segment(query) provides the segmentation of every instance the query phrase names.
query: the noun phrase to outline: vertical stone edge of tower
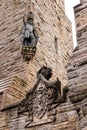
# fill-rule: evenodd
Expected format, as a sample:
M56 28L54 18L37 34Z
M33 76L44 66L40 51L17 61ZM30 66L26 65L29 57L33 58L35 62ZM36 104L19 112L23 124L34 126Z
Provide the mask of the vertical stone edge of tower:
M77 41L77 45L73 52L73 54L71 58L67 68L68 78L69 91L69 95L70 101L74 104L76 108L79 108L77 109L79 120L79 128L82 130L87 129L87 79L86 81L87 77L87 16L86 18L87 12L87 1L85 0L81 0L80 4L78 4L78 5L74 7L75 16L76 24L76 29Z

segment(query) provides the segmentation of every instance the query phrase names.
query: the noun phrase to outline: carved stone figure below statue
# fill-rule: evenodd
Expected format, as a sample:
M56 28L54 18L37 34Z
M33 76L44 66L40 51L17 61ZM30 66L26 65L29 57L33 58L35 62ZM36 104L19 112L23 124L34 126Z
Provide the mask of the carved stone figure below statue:
M64 92L65 97L61 96L61 83L58 78L56 80L52 81L50 81L50 79L52 75L52 69L44 66L38 71L37 76L37 81L32 90L29 90L26 95L26 99L25 99L19 104L18 109L18 113L21 114L25 112L28 112L28 121L26 125L26 127L30 127L31 125L37 125L39 122L41 125L42 119L44 123L51 122L55 121L56 117L56 109L55 109L58 105L66 100L66 95L67 91L66 90L68 89L64 89L63 94ZM38 123L37 121L38 119ZM35 124L34 123L35 121Z

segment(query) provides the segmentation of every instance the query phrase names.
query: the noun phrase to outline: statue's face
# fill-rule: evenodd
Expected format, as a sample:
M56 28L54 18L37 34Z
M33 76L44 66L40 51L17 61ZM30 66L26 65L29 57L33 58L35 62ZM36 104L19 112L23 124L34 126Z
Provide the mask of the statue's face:
M37 77L40 73L41 74L48 80L51 78L52 74L52 69L47 67L42 67L38 72Z
M48 80L51 78L52 74L52 72L51 68L47 68L46 71L45 79L46 78Z

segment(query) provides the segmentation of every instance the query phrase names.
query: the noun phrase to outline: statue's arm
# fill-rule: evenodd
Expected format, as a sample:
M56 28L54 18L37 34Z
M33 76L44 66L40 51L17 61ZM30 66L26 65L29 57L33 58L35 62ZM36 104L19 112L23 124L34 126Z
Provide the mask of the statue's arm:
M36 83L33 87L33 88L28 91L26 95L26 98L28 98L30 94L32 94L34 92L38 85L41 79L39 78L38 78Z
M24 37L26 24L25 15L23 18L23 22L24 26L22 30L22 40Z
M25 26L26 24L25 19L25 15L23 18L23 22Z
M35 27L34 29L34 33L35 37L38 37L38 34Z
M35 38L39 39L38 38L38 34L36 29L34 25L34 27L33 31Z

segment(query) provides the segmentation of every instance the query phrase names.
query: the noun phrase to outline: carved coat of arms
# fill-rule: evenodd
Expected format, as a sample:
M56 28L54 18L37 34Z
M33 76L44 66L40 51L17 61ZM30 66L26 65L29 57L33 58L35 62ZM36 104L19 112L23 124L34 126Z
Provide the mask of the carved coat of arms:
M47 89L46 89L45 85L41 82L40 82L37 88L34 93L35 97L33 100L33 108L34 114L37 118L41 119L46 112L47 108L46 94Z

